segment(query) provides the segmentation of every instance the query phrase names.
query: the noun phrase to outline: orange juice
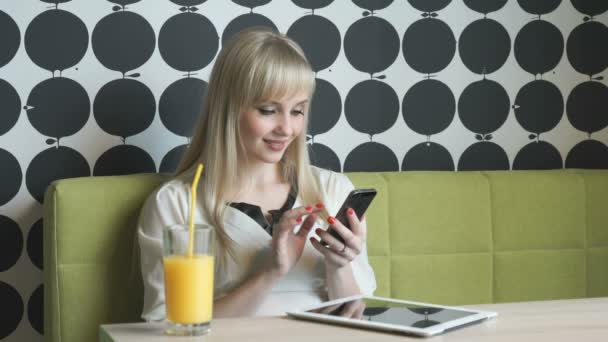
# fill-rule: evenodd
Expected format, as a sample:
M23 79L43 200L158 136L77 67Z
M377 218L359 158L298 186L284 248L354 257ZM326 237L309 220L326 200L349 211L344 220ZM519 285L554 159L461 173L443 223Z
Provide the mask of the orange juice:
M167 319L172 322L182 324L193 324L209 322L212 318L214 265L213 256L206 255L194 254L193 256L183 255L174 255L163 257L165 284L165 301L166 305Z

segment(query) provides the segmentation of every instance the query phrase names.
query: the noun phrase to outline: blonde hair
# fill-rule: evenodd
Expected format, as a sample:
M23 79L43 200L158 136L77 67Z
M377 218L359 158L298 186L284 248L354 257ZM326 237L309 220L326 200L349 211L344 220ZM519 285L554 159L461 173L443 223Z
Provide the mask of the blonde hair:
M204 209L211 224L215 227L218 246L228 253L217 253L224 262L228 254L234 256L233 243L224 228L223 217L227 202L227 197L235 185L246 182L239 173L246 158L239 128L239 119L242 112L259 102L271 99L280 99L304 91L312 97L315 85L315 75L301 48L292 40L283 34L259 28L254 28L239 32L222 48L212 70L201 114L194 130L192 139L176 170L176 176L190 173L200 161L205 165L199 192L202 196ZM308 124L308 113L305 113L304 130L288 147L280 164L284 180L297 190L304 203L314 203L321 199L320 187L311 171L306 141L306 128Z

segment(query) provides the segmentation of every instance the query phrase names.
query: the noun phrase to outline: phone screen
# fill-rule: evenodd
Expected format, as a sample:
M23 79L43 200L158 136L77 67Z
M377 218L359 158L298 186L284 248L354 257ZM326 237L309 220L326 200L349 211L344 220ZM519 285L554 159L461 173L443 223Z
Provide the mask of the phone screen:
M335 218L341 222L345 226L350 229L350 225L347 218L347 212L348 208L352 208L355 212L358 218L361 219L361 218L371 203L377 192L375 189L354 189L348 196L340 209L336 215ZM329 231L331 235L340 241L343 242L342 238L337 232L330 228Z

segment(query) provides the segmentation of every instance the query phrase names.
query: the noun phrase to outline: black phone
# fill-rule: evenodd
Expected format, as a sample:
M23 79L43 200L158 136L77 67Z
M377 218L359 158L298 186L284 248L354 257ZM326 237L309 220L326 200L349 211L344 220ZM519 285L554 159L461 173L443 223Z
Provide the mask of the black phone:
M338 220L345 226L350 229L350 226L347 217L347 212L348 208L352 208L359 219L363 216L377 193L376 189L370 188L364 189L356 189L351 191L342 205L335 217ZM340 235L330 227L328 231L331 235L340 241L344 242Z

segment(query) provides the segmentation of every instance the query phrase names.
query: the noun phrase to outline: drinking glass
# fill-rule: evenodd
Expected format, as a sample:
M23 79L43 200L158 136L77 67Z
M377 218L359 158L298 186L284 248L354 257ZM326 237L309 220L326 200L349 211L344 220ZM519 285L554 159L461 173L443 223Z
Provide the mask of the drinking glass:
M173 225L164 231L163 242L163 259L165 294L166 316L170 326L165 332L170 335L193 336L205 334L209 331L213 308L214 264L213 250L214 240L213 229L207 225L194 225L192 249L190 252L190 233L188 225Z

